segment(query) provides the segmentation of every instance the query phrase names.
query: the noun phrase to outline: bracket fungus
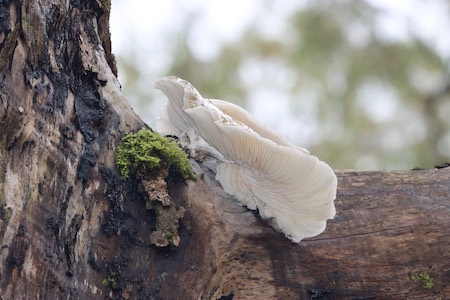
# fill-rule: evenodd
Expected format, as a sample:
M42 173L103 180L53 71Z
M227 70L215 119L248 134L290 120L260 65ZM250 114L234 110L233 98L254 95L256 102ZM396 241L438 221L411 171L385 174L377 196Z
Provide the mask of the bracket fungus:
M236 105L220 100L204 99L189 82L173 76L159 79L154 84L155 88L160 89L168 98L167 104L162 111L156 127L160 133L178 136L180 142L193 158L200 160L216 174L216 179L227 193L235 198L239 204L253 210L257 209L262 218L267 220L277 230L282 232L291 240L297 243L304 238L318 235L325 230L327 220L335 217L334 201L336 197L337 179L333 171L328 165L309 153L306 149L294 145L278 133L252 117L247 111Z

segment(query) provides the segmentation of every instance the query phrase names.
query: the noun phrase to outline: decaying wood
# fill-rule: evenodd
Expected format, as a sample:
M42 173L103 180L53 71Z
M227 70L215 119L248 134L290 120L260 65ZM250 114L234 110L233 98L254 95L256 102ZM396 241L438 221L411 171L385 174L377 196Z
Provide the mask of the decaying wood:
M108 23L109 1L23 1L0 2L0 72L0 295L2 299L38 298L53 299L331 299L449 299L450 288L450 169L395 172L338 172L337 217L328 223L326 233L294 244L272 229L253 212L239 206L223 192L209 171L192 161L199 179L195 182L171 178L168 183L170 199L186 209L180 228L179 247L158 248L151 244L150 238L157 225L154 211L149 210L135 180L121 181L114 164L116 146L124 133L137 130L144 125L128 105L115 76L113 58L110 52ZM411 280L412 275L425 272L433 278L433 288L427 289Z
M389 299L446 299L446 295L450 295L450 233L448 229L450 222L450 169L439 170L392 172L338 172L339 183L337 203L338 216L329 222L325 234L305 240L298 244L293 244L272 230L250 212L237 206L226 198L210 176L205 176L205 181L190 184L187 195L191 205L189 212L197 216L205 214L205 201L211 207L206 220L197 220L203 228L197 230L209 236L204 247L213 254L211 276L206 287L200 287L193 296L200 295L207 299L215 299L228 295L234 295L236 299L250 298L287 299ZM434 281L434 287L429 290L411 281L411 275L428 272ZM198 191L204 191L206 197L198 197Z

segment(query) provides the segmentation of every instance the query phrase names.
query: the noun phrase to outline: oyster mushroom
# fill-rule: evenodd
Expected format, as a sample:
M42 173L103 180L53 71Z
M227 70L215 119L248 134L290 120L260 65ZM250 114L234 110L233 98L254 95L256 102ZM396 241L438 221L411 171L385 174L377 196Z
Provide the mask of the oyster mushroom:
M327 220L335 217L334 201L336 197L337 179L333 171L328 165L309 153L306 149L294 145L278 133L255 119L243 109L226 101L204 99L190 83L176 77L166 77L155 81L155 87L166 94L168 102L157 124L157 129L167 134L177 135L181 138L183 146L188 149L195 158L213 157L216 163L212 169L216 172L216 179L227 193L231 195L242 205L254 210L258 209L262 218L267 219L274 228L282 232L295 243L305 238L318 235L325 230Z

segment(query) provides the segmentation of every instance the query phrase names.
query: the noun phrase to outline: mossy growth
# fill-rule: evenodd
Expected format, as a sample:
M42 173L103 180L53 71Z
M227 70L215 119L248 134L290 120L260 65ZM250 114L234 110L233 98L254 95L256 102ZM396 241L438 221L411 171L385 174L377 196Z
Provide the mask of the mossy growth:
M412 281L415 283L421 283L424 289L429 289L433 288L434 284L433 283L433 278L426 272L422 272L424 273L417 274L413 274L411 277Z
M102 283L103 285L108 287L112 289L115 289L117 286L117 274L113 272L113 273L108 274L103 280Z
M131 133L124 135L117 149L116 156L116 164L123 178L128 179L131 173L138 172L150 172L157 169L164 168L168 168L171 173L180 175L185 179L190 179L195 180L195 175L192 170L187 156L178 145L175 139L163 137L159 134L147 129L142 129L136 133Z

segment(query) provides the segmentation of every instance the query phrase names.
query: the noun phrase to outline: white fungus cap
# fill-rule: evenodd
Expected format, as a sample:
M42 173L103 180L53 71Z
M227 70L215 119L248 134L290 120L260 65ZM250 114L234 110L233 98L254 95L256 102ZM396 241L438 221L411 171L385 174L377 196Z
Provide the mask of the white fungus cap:
M306 149L294 145L278 133L255 119L246 111L240 107L225 101L204 99L190 83L176 77L165 77L155 81L155 88L162 90L168 98L168 102L157 122L157 130L164 134L172 134L180 136L184 141L183 146L191 151L204 153L198 157L212 156L218 161L214 168L216 179L227 193L235 197L240 204L252 209L258 209L262 218L270 220L272 226L283 233L295 243L305 238L318 235L326 229L326 220L335 217L334 201L336 197L337 179L333 171L328 165L309 153ZM197 145L201 145L201 150Z

